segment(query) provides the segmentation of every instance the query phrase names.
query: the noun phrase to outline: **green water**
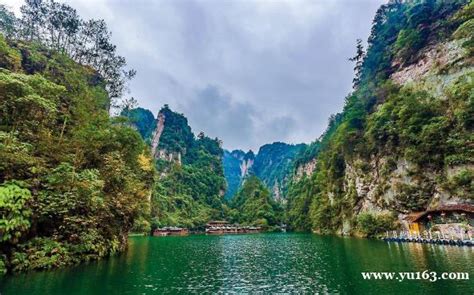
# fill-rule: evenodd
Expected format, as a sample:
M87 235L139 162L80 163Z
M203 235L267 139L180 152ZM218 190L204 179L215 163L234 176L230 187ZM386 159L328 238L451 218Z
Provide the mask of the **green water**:
M152 294L267 293L293 293L388 294L474 294L474 248L415 244L398 244L372 240L303 234L256 234L217 236L194 235L186 237L131 237L128 251L124 254L101 261L55 271L38 272L6 277L0 281L0 294L6 294ZM472 278L467 281L452 281L446 280L434 282L409 280L401 282L391 281L367 281L362 279L361 271L419 271L434 270L438 272L468 272Z

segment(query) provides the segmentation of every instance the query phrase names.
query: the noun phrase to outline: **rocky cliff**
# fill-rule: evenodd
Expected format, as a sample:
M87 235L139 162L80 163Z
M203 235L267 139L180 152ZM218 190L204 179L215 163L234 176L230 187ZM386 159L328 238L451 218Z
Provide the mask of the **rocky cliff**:
M240 150L235 150L231 152L227 151L224 151L223 163L225 176L227 184L227 189L225 195L226 199L231 199L241 186L243 181L249 174L252 168L255 157L254 153L250 151L246 153Z
M294 145L278 142L263 145L255 156L251 150L247 153L237 150L230 152L226 152L224 156L224 167L226 178L228 185L227 198L231 198L235 192L239 189L242 184L244 179L249 175L254 175L261 179L263 182L272 193L272 197L278 201L284 201L286 198L286 190L287 184L293 170L293 159L305 146L304 144Z
M428 150L419 152L438 156L445 159L441 166L428 163L419 163L408 155L385 149L372 154L370 158L354 157L345 161L344 191L355 190L357 200L354 209L354 214L358 216L361 212L384 213L394 212L401 223L405 221L406 214L453 204L473 203L474 193L472 185L472 176L474 175L472 134L466 133L472 131L470 124L466 125L466 129L458 131L454 125L461 123L455 116L455 112L466 112L472 116L472 107L474 79L474 67L468 50L462 47L463 40L455 39L429 45L422 49L416 62L406 66L400 66L396 60L392 64L392 68L399 68L391 75L390 80L399 87L400 91L422 91L431 104L441 104L438 115L429 114L430 118L421 128L421 132L426 132L431 121L446 119L449 123L436 125L427 140L439 141L441 145L460 139L467 147L455 147L452 155L440 153L450 151ZM371 117L375 119L385 106L383 103ZM456 184L454 188L448 184L457 183L464 178L465 185ZM464 159L451 161L450 156ZM466 87L467 92L461 93L461 87ZM347 224L343 231L352 230ZM421 147L414 144L413 148L417 149ZM429 137L439 137L437 140ZM457 106L453 105L462 102Z
M381 7L376 15L366 54L358 57L362 65L356 69L355 90L348 97L343 111L335 122L317 142L321 148L313 158L298 163L290 190L288 217L294 228L314 230L320 232L354 233L362 229L357 219L363 214L372 214L375 219L390 216L394 222L379 230L391 229L404 222L407 214L447 205L460 204L472 204L474 197L474 146L472 137L474 124L473 4L466 1L421 1L415 2L391 2Z

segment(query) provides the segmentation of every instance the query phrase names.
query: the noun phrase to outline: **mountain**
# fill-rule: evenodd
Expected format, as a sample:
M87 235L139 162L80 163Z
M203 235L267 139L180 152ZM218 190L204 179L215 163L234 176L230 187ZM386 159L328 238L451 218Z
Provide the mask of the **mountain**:
M259 150L252 167L254 174L261 179L266 186L271 190L273 198L278 201L282 201L286 199L286 189L290 174L293 169L293 160L298 153L305 147L305 144L292 145L281 142L273 142L275 143L263 145Z
M225 196L226 199L231 199L239 189L241 185L244 178L248 175L251 168L255 159L255 154L251 151L246 153L240 150L235 150L231 152L225 150L223 160L224 172L227 185L227 188Z
M304 144L293 145L280 142L276 142L271 144L267 144L259 148L257 155L250 151L246 153L240 150L235 150L231 152L225 151L223 160L224 164L224 170L228 188L226 195L226 199L231 199L242 185L246 176L250 175L254 175L261 179L267 188L271 190L273 198L278 201L283 201L285 198L287 184L293 168L292 161L297 154L302 151L305 146Z
M353 59L356 63L354 85L354 91L347 96L343 111L330 119L330 124L322 137L313 143L314 151L297 156L295 172L288 190L288 221L294 229L311 230L319 232L335 232L343 234L367 234L367 219L377 226L371 229L371 234L380 234L406 222L408 214L449 205L473 204L474 158L473 150L474 106L474 38L473 22L474 6L473 1L392 1L379 8L374 19L366 53L360 49Z
M163 226L181 226L191 228L201 226L211 219L220 219L224 217L223 198L225 190L225 181L222 164L223 150L218 139L212 139L206 136L202 132L195 136L184 115L174 112L166 104L159 112L156 119L150 120L150 111L137 108L125 114L151 147L151 154L154 158L159 176L156 180L151 198L151 218L152 228Z

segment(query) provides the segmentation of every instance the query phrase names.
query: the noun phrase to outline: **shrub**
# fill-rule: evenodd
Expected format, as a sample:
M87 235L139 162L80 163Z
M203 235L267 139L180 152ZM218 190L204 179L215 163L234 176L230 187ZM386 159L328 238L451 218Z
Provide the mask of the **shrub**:
M20 246L13 254L13 259L11 260L13 272L18 272L28 270L34 270L49 269L68 265L72 263L73 259L66 245L48 238L35 238L27 243Z
M391 214L382 213L380 214L375 214L367 212L368 213L362 213L358 215L357 220L357 226L358 230L368 237L374 237L384 233L389 230L392 230L396 228L396 218Z
M474 170L465 168L461 170L456 174L449 178L444 185L444 187L456 196L468 199L474 199Z
M418 50L424 46L426 37L426 33L422 30L420 31L416 29L405 29L401 30L394 45L397 52L397 55L405 61L410 61L410 59Z
M6 274L7 273L7 269L5 263L5 259L3 255L1 256L0 257L0 276L2 276Z
M31 192L27 189L21 187L14 183L6 183L0 186L0 242L5 242L16 243L23 232L27 230L30 226L29 216L31 215L31 211L26 205L31 198Z

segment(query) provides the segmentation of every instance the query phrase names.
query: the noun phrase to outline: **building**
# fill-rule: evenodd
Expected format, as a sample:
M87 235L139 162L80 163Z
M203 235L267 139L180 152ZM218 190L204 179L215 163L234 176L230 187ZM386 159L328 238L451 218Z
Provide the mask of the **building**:
M457 204L455 205L446 205L420 212L412 213L406 216L405 221L408 232L411 236L423 236L430 235L430 238L448 239L459 240L464 240L474 238L474 206L469 204Z
M172 236L170 235L179 236L184 236L189 234L189 233L188 229L184 228L176 227L164 227L162 228L158 228L153 231L153 236Z
M206 224L206 228L205 232L208 234L229 234L252 233L257 233L262 231L262 227L248 226L242 226L238 224L229 224L229 222L225 221L210 221Z

